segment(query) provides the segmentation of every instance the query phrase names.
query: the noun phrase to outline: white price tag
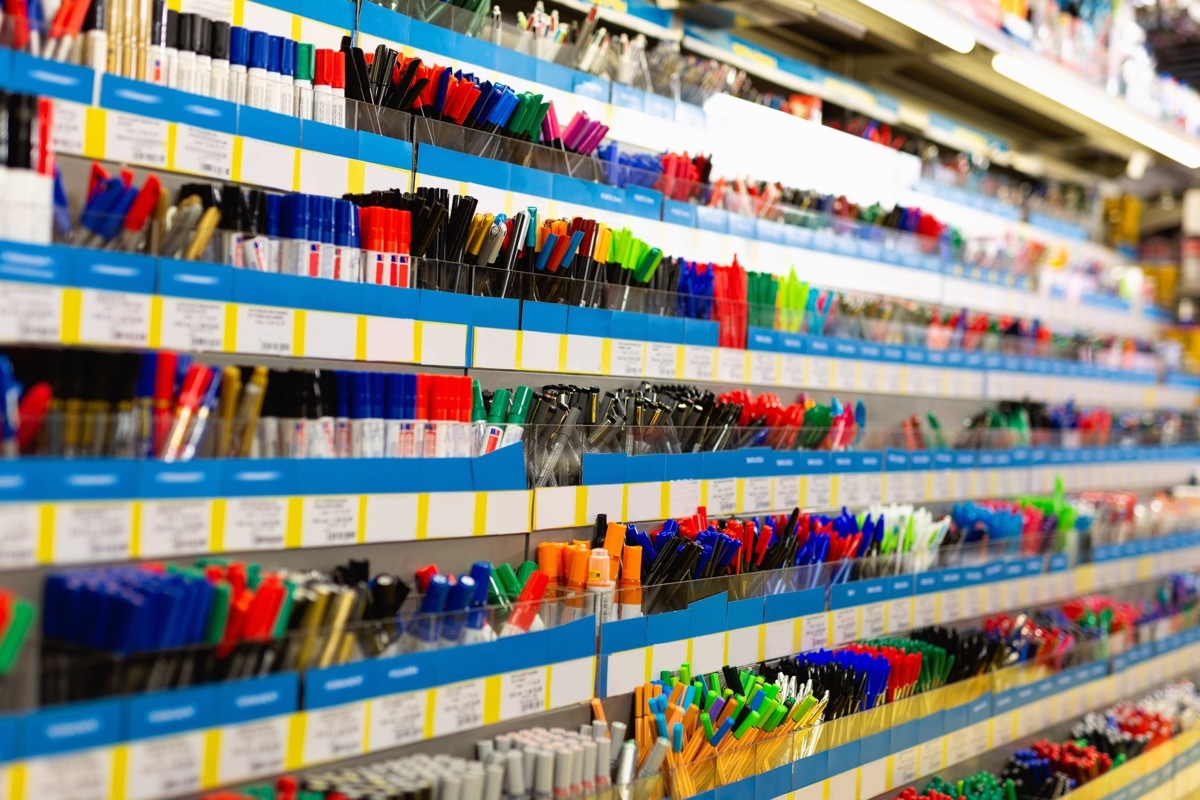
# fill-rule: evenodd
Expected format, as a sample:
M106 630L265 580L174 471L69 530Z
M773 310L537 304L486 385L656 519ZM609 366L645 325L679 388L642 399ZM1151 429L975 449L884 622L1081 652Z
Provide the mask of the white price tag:
M0 569L28 567L35 564L40 526L40 512L37 505L22 503L0 503Z
M746 360L745 351L726 348L717 348L717 380L722 382L742 384L746 382Z
M29 283L0 281L0 340L25 343L46 342L58 343L62 340L63 290L58 287Z
M902 393L903 387L902 377L903 375L903 369L902 365L894 363L883 363L878 366L879 391L884 394L888 394L897 395Z
M168 349L217 351L223 350L225 333L225 304L221 303L173 297L162 297L162 308L161 347Z
M965 761L970 757L969 750L969 739L960 732L948 736L947 761L947 765L953 765L961 763Z
M642 342L619 339L612 340L610 371L613 376L641 377L645 374L646 344Z
M373 699L370 705L369 751L373 752L418 741L424 738L426 718L427 694L424 690L391 695Z
M604 343L602 339L597 337L577 335L567 335L565 371L574 373L589 374L602 374L602 354Z
M722 479L711 479L707 481L707 507L709 515L717 515L737 513L737 478L724 478Z
M779 354L768 352L752 351L750 362L750 382L757 385L773 386L777 384L780 359Z
M437 689L434 712L434 736L440 736L478 727L483 724L484 680L472 680Z
M679 373L679 364L680 354L683 348L679 345L659 342L645 342L646 364L645 373L647 377L671 379L675 379Z
M961 590L962 599L961 610L962 619L974 619L983 615L983 594L982 587L977 586L973 586L965 589Z
M164 168L167 164L168 123L162 120L110 111L107 115L105 127L105 160L132 163L153 167Z
M288 521L288 500L281 497L244 497L227 499L224 535L224 551L235 552L246 550L272 550L284 548Z
M500 720L507 720L541 712L546 710L547 689L547 673L545 667L537 667L529 669L501 675L500 704Z
M236 344L235 351L242 353L289 356L293 354L294 314L292 309L262 306L238 305L237 310Z
M862 607L861 615L861 637L867 639L882 637L885 632L885 603L873 603Z
M823 612L811 615L802 618L801 635L801 653L824 648L829 646L829 614Z
M112 788L113 752L111 748L85 750L62 756L36 759L26 762L24 796L41 800L108 800Z
M988 724L987 719L973 724L966 729L966 737L969 742L968 748L969 758L984 752L988 749L987 742L987 738Z
M867 505L870 501L867 497L865 482L866 476L861 473L854 472L841 474L839 478L839 500L850 508L856 508ZM876 501L880 498L872 498Z
M774 499L776 508L788 510L801 506L800 491L800 478L796 476L785 475L774 478Z
M224 785L261 776L277 774L284 771L289 727L289 717L273 717L253 722L227 727L221 729L218 764L218 780Z
M60 504L56 509L56 523L54 541L54 562L58 564L85 562L100 562L126 560L131 557L133 511L132 504L127 502L107 503L76 503Z
M357 350L357 316L348 314L308 311L305 318L304 335L304 354L309 357L315 357L354 361Z
M125 292L113 292L94 290L83 290L80 317L80 341L89 343L139 347L148 345L151 310L151 296Z
M225 133L184 124L178 124L176 134L174 164L175 168L180 171L204 175L219 180L229 180L232 174L233 156L233 136Z
M364 730L366 726L367 704L362 701L306 712L303 747L303 760L306 765L359 755L365 752Z
M195 793L199 791L204 758L204 733L190 733L184 735L154 738L133 743L128 748L126 797L130 800L149 800L156 798Z
M827 474L812 474L807 477L807 505L812 508L820 510L830 508L832 504L831 489L831 476Z
M211 549L212 513L212 501L207 499L173 501L143 501L141 512L140 557L153 558L208 553Z
M939 469L932 472L933 477L932 484L932 500L945 500L953 497L954 491L952 478L954 473L950 470L944 469Z
M913 629L913 615L914 601L912 597L900 597L887 602L887 633L903 633Z
M799 388L805 386L807 381L806 371L807 361L804 357L793 355L781 355L780 360L780 374L779 385L791 388Z
M681 480L669 482L670 504L670 513L672 517L683 516L689 516L695 513L697 508L701 505L701 482L697 480Z
M858 390L858 374L859 362L856 360L841 358L832 359L833 368L831 376L831 388L843 390Z
M683 377L688 380L703 381L712 381L714 377L715 356L716 352L715 348L692 345L685 345L683 348L684 352Z
M53 106L52 140L55 152L59 154L84 155L85 147L87 106L69 101L55 100Z
M923 776L939 772L944 768L943 749L943 737L939 737L923 743L919 746L919 759L920 769Z
M937 596L932 593L915 595L913 606L913 628L919 628L931 626L939 622L937 611Z
M772 492L772 479L768 477L743 478L743 513L751 513L774 510Z
M831 644L835 646L854 641L859 638L860 620L861 607L855 607L833 610L833 631Z
M304 547L332 546L356 543L359 523L359 512L360 504L358 496L347 496L322 495L303 498L301 536Z
M918 748L913 747L898 752L894 755L891 787L898 787L917 780L917 766Z

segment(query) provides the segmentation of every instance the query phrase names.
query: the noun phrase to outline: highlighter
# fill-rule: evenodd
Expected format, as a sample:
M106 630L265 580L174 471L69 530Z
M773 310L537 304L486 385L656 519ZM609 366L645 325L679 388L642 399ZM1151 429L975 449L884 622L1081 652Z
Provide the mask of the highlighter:
M514 608L499 634L501 638L526 632L537 629L540 622L539 613L548 583L548 577L540 571L533 571L514 604Z

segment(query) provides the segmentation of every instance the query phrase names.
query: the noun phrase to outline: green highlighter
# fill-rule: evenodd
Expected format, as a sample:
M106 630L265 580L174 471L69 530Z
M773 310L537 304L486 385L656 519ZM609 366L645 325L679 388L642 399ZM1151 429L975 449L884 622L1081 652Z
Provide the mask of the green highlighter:
M10 673L21 651L36 617L36 609L30 601L23 599L14 599L11 604L9 618L0 635L0 678Z

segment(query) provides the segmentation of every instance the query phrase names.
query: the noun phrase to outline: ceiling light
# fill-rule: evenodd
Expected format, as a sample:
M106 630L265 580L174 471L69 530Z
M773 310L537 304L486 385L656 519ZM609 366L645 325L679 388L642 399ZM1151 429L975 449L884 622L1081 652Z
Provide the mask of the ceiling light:
M996 54L991 63L996 72L1017 83L1085 116L1106 127L1189 168L1200 168L1200 147L1160 125L1141 116L1123 103L1080 81L1063 79L1049 63L1005 54Z
M926 2L914 2L914 0L860 0L863 4L924 35L957 52L964 54L968 53L974 48L976 41L970 29Z

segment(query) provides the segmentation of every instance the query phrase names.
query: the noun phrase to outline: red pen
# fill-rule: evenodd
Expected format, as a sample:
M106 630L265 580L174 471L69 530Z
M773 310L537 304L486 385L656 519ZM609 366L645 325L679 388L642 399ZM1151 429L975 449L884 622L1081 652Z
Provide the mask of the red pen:
M203 365L192 364L185 375L174 415L174 421L161 454L164 461L170 462L178 459L191 421L198 408L214 372Z
M169 435L171 424L171 405L174 398L177 361L177 356L174 352L164 351L157 354L153 406L153 453L157 454L161 453Z
M530 574L505 624L500 633L500 637L528 632L540 609L549 580L547 575L543 572L536 570Z
M157 176L150 174L131 205L122 224L122 232L110 243L110 248L120 252L136 252L141 249L147 230L147 223L156 207L161 191L160 181Z

